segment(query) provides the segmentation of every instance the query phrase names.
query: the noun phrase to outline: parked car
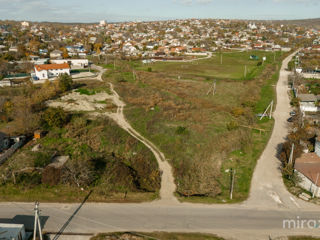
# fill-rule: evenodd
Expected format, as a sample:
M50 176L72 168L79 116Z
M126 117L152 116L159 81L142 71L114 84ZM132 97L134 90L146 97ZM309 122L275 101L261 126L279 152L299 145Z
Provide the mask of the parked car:
M293 122L294 118L293 120L293 117L291 117L286 120L289 122Z
M295 111L291 111L290 114L290 116L296 116L296 112Z

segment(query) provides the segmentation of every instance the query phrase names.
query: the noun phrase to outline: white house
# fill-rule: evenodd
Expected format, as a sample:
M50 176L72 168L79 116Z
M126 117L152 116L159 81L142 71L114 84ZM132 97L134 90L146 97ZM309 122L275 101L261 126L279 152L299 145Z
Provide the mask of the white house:
M303 153L300 157L295 160L295 171L300 178L299 186L300 186L304 189L312 193L316 197L320 197L320 142L318 138L316 139L315 148L315 152L309 153Z
M25 28L29 27L30 23L29 25L29 22L23 21L25 22L21 22L21 26Z
M89 66L89 62L88 59L60 59L56 60L51 60L50 62L54 64L62 64L67 63L73 69L81 69L85 68Z
M63 52L59 50L55 50L50 53L50 58L62 58L62 56Z
M101 27L106 26L106 21L105 20L101 20L99 24Z
M303 112L315 112L319 111L319 107L317 107L315 103L317 102L317 97L315 95L311 94L298 94L298 96L297 96L300 100L300 110Z
M64 64L49 64L39 65L35 65L35 74L38 80L43 80L51 78L58 77L59 75L66 74L70 75L70 68L68 64L66 63L62 63Z

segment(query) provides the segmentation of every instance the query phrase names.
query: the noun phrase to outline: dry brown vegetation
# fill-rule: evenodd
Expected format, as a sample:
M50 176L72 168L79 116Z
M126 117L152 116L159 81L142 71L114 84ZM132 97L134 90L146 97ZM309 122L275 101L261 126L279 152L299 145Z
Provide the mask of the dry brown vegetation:
M20 89L10 89L10 94L1 102L5 113L9 113L10 119L2 127L12 134L32 134L35 129L43 128L48 132L42 139L30 141L4 164L0 168L0 195L4 197L0 199L32 201L35 199L47 201L78 201L79 197L85 195L80 189L87 191L94 190L89 200L94 201L145 201L155 199L158 195L160 184L160 174L156 160L152 153L145 146L119 127L111 120L101 117L97 118L93 117L89 113L73 112L64 113L62 109L47 108L45 102L62 94L57 83L47 83L41 87L27 86ZM62 166L58 168L50 166L55 156L68 156L69 160ZM91 82L83 88L93 89L97 92L108 90L105 83ZM62 120L56 118L61 113L65 115ZM63 195L67 190L76 193ZM42 197L41 192L45 192Z
M271 79L273 75L278 69L277 65L268 64L258 77L246 81L225 79L218 81L216 96L206 95L213 82L202 79L177 79L169 76L162 72L147 72L141 71L136 73L136 79L132 79L120 81L115 77L121 70L106 73L105 79L113 79L119 94L128 105L126 112L126 116L135 128L158 145L172 164L174 168L174 172L177 185L177 192L183 196L209 196L213 197L219 195L226 186L221 183L222 173L221 169L224 162L233 151L250 149L253 143L252 132L247 126L255 127L256 123L255 111L261 111L266 107L265 103L257 104L261 98L262 87L266 84L266 79ZM265 102L271 100L273 96L272 86Z

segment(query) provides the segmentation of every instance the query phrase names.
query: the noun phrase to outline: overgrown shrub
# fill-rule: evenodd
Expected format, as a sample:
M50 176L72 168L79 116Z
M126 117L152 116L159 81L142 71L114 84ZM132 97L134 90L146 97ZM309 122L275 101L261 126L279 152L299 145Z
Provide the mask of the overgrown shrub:
M51 163L51 158L50 154L46 153L39 152L35 154L34 163L34 167L38 168L42 168L46 166Z
M16 179L16 183L21 185L28 186L35 186L40 184L41 182L41 174L38 172L35 171L30 173L28 172L26 172L18 173L15 178Z
M62 92L64 92L70 90L72 88L73 82L72 77L67 74L62 74L61 76L60 74L58 81L59 79L59 87Z
M175 133L179 135L186 134L187 132L187 128L182 126L178 126L175 132Z
M62 108L50 108L46 110L42 116L42 122L44 126L45 127L49 128L58 127L60 128L64 126L68 121L68 115L66 114Z
M239 126L239 125L236 121L232 121L227 124L227 129L230 131L237 129Z

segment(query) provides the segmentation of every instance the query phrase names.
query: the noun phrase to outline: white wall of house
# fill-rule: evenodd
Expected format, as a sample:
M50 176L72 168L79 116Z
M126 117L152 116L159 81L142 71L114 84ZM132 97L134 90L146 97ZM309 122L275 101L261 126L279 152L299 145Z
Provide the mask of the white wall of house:
M48 74L49 78L54 77L56 77L63 74L67 74L70 75L70 69L56 69L52 70L48 70Z
M40 80L48 79L48 71L44 70L40 71L35 70L36 77Z
M295 171L301 180L298 184L300 187L312 193L315 191L315 197L320 197L320 188L314 184L311 180L298 171L296 169Z
M315 106L316 105L312 102L300 102L300 110L303 112L318 112L320 110L319 107Z
M39 71L35 70L35 73L37 77L39 80L43 80L55 77L57 77L62 74L66 74L70 75L70 69L57 69L53 70L45 70Z
M51 63L58 64L60 64L67 63L71 65L71 68L75 69L79 68L77 69L81 69L87 67L88 67L89 63L88 59L61 59L57 60L51 60Z
M62 56L62 54L58 53L50 53L50 58L61 58Z

